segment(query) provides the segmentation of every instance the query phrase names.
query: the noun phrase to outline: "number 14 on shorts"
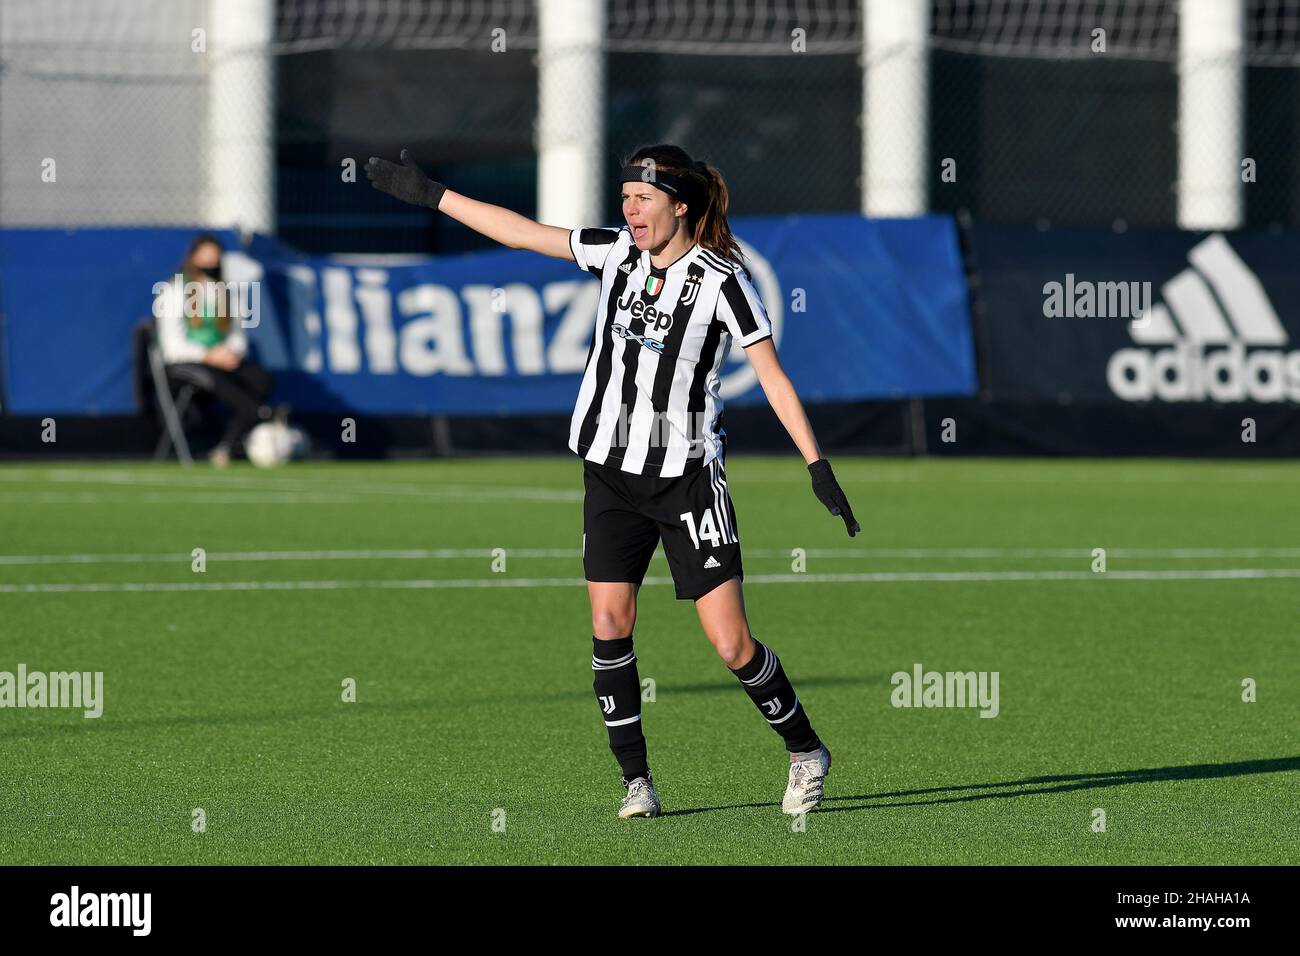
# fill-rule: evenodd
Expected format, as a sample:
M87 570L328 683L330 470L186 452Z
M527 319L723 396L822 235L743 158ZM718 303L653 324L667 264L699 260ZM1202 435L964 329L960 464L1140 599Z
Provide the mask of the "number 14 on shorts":
M679 519L685 523L695 549L699 550L701 539L707 541L710 547L715 548L722 543L730 543L724 541L725 535L720 529L712 509L707 509L703 513L697 527L694 516L688 512L680 514Z

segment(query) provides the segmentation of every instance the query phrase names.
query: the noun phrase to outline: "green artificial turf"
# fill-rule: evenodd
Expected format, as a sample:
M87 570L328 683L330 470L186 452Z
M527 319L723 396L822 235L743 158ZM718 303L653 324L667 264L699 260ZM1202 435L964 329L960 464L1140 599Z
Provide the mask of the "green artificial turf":
M653 678L656 699L643 705L651 765L668 815L656 820L617 821L621 788L591 687L589 614L581 581L581 465L573 458L297 465L266 473L241 464L226 472L151 463L0 465L0 671L103 671L105 712L96 720L68 710L0 709L0 864L397 863L642 863L1127 864L1300 863L1300 577L1126 580L1132 570L1300 569L1295 463L835 460L865 533L851 540L813 497L799 459L732 457L728 469L744 553L752 632L777 652L834 760L823 808L796 826L778 810L788 762L781 744L703 637L690 602L675 602L661 551L653 560L635 631L641 678ZM925 670L998 672L1000 712L891 706L892 673ZM1092 573L1092 548L1107 548L1107 572ZM989 580L935 579L950 572L991 572ZM1079 579L1041 580L1041 571L1084 572ZM193 548L206 549L206 572L191 570ZM791 571L793 548L806 550L806 572ZM1257 682L1257 702L1242 702L1244 678ZM344 679L356 680L356 703L341 700ZM919 580L851 577L905 571ZM494 548L505 549L505 571L492 571ZM206 813L206 832L191 828L195 808ZM1105 811L1105 832L1094 832L1094 809Z

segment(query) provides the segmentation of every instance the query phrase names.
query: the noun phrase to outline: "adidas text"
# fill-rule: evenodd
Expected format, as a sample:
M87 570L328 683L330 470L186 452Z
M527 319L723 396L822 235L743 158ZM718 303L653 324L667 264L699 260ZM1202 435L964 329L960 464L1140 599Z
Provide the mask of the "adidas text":
M1247 351L1240 342L1210 351L1198 343L1187 342L1168 348L1155 350L1134 348L1122 349L1113 354L1107 366L1107 381L1113 393L1124 401L1146 401L1154 399L1165 401L1269 402L1300 401L1300 350L1289 352L1271 349Z
M1112 394L1124 401L1300 402L1300 351L1287 351L1288 336L1262 284L1222 234L1214 234L1196 244L1187 254L1189 266L1161 285L1162 301L1152 304L1127 328L1135 346L1117 350L1107 363L1106 378Z

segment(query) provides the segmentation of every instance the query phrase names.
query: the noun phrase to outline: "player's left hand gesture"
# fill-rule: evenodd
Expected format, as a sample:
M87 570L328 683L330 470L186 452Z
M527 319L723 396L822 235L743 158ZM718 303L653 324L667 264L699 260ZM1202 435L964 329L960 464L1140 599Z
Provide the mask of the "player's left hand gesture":
M831 514L843 518L849 536L853 537L862 529L854 517L846 496L835 477L829 462L824 459L818 459L807 466L812 478L813 490L818 499L825 505Z
M405 202L428 207L437 210L446 187L424 174L404 147L400 154L401 166L378 157L370 157L365 168L368 179L373 187Z

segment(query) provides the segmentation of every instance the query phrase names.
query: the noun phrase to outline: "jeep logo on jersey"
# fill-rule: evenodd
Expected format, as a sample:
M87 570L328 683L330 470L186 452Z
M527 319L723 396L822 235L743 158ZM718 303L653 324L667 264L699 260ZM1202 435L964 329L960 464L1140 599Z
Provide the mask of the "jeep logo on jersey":
M628 312L633 319L643 318L647 327L652 327L655 331L664 332L670 329L673 323L673 317L671 312L659 310L639 298L639 294L629 289L623 300L619 301L617 305L619 310Z
M1212 234L1188 251L1190 266L1162 285L1162 299L1144 316L1128 324L1129 333L1138 347L1120 349L1111 356L1106 369L1107 385L1118 398L1128 401L1300 402L1300 351L1285 351L1288 336L1260 281L1221 234Z

